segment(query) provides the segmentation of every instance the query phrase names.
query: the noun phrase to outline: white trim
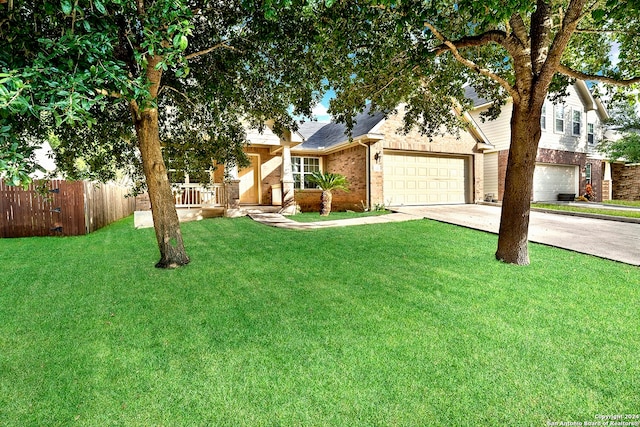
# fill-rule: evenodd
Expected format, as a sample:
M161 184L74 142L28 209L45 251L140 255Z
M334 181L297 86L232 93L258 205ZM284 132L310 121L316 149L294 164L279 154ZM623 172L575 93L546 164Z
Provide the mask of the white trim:
M304 178L305 174L310 174L304 172L304 159L314 159L318 160L318 166L321 173L323 170L323 161L322 157L316 156L309 156L293 155L292 153L291 158L292 173L293 181L293 186L294 190L315 190L318 188L304 188ZM298 172L293 171L294 159L300 159L300 171ZM300 175L300 188L295 188L296 182L296 175Z

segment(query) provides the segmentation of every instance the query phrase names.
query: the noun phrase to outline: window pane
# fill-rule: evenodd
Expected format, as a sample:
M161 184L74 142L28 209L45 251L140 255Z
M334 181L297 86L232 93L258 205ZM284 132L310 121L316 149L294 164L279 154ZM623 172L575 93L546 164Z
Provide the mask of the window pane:
M540 120L542 130L546 130L546 105L543 105L541 113L541 122Z
M564 106L559 105L555 107L555 131L558 132L564 132Z
M581 130L582 112L578 110L573 110L573 124L572 131L574 135L579 135L581 134Z

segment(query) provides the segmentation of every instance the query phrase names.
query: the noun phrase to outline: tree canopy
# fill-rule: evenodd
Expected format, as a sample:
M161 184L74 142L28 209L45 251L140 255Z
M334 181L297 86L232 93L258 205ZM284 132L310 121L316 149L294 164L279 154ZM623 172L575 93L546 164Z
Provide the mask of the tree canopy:
M33 165L29 157L33 147L44 135L52 139L58 165L71 176L107 179L123 166L141 168L150 196L162 267L186 264L189 260L184 250L161 147L167 147L166 154L186 165L216 158L227 163L241 162L245 125L262 127L268 118L275 123L276 130L293 123L290 113L309 115L323 83L321 77L309 63L308 40L311 35L308 24L320 3L284 0L210 0L72 0L46 1L33 3L15 2L0 5L0 36L3 46L0 56L0 148L3 152L0 173L13 182L24 182Z
M325 63L337 96L330 110L349 125L355 112L360 111L369 100L375 109L392 112L401 103L406 104L405 129L416 126L427 136L454 130L462 124L454 105L466 110L472 106L465 96L464 85L472 85L480 97L493 101L486 118L495 118L508 100L512 102L511 137L497 258L510 263L528 264L527 236L535 159L541 133L540 120L542 106L548 94L563 95L567 86L575 79L590 80L633 90L640 82L640 5L637 0L624 2L609 0L487 0L482 1L362 0L337 2L321 22L327 23L321 34L322 52L319 60ZM614 47L619 50L619 62L613 64L611 52Z

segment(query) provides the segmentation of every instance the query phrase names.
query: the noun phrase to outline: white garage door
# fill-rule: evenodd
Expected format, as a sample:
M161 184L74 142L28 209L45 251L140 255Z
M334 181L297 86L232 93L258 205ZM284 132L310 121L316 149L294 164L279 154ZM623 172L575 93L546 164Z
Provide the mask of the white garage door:
M562 165L536 164L534 171L533 196L533 201L556 201L558 193L575 193L577 196L577 166L571 165Z
M384 159L384 203L393 206L456 203L466 203L466 185L467 179L465 158L453 157L440 157L401 153L385 152Z

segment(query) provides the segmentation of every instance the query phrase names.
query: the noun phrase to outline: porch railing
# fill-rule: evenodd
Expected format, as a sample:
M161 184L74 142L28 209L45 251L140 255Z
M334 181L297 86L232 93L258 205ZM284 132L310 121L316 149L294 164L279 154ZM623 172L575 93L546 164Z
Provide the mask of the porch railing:
M191 184L179 183L181 184L174 184L172 190L174 196L176 208L191 208L211 206L225 206L225 193L224 184L218 183L205 186L197 183Z

